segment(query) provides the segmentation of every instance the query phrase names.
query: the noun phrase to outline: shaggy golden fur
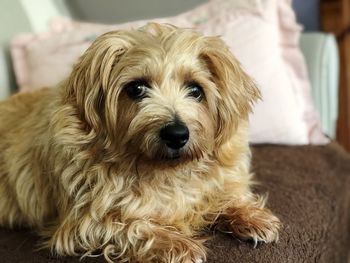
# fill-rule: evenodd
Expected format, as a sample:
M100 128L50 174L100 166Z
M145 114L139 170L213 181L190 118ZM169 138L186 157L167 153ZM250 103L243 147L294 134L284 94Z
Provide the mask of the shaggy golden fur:
M108 32L98 38L79 60L68 79L54 88L16 95L0 104L0 224L6 226L24 225L35 228L44 238L43 247L48 247L61 255L90 255L101 252L109 262L149 262L184 263L199 262L206 257L201 230L206 226L218 224L239 238L267 242L277 241L280 222L265 206L265 199L251 193L250 156L247 135L247 119L253 103L260 96L256 86L244 72L223 42L218 37L207 37L187 29L179 29L169 25L149 24L138 30ZM181 150L177 159L173 158L159 138L159 130L176 119L187 125L190 135L188 142ZM125 91L126 86L137 79L148 83L147 96L139 100L132 100ZM189 82L201 86L204 96L201 102L188 95Z

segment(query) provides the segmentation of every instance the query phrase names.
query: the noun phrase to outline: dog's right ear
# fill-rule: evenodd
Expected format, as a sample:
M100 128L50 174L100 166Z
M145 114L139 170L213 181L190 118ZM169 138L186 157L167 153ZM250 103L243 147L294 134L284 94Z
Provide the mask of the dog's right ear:
M217 145L221 145L230 140L232 137L237 127L240 120L248 120L248 116L252 109L254 102L260 99L260 92L255 83L244 71L237 60L230 51L227 45L218 37L205 37L202 46L202 51L200 57L210 71L212 80L216 85L218 94L217 99L217 114L214 119L216 120L217 126L216 139Z
M101 127L101 119L105 110L105 95L110 84L111 78L111 73L113 68L118 62L121 56L132 46L134 41L131 35L126 31L115 31L106 33L96 39L93 43L81 57L78 62L73 68L65 88L65 100L73 104L77 109L80 117L97 132Z

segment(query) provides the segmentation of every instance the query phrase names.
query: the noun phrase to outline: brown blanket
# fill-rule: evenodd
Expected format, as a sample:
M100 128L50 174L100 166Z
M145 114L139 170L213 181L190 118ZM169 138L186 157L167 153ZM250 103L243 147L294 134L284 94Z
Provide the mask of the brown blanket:
M269 192L268 206L279 216L284 225L280 235L280 241L276 244L262 244L255 248L248 242L241 242L228 235L217 233L210 233L213 237L206 243L210 250L207 263L228 263L232 262L249 263L253 262L280 263L316 262L320 263L347 262L348 251L350 247L349 211L350 205L350 159L337 144L332 143L326 146L304 146L300 147L274 146L258 146L253 148L253 169L260 184L256 190L260 192ZM76 263L80 261L76 258L59 258L51 255L49 251L34 252L37 237L28 230L12 230L0 229L0 262L22 263L35 263L46 262L55 263ZM86 259L81 262L105 262L101 257L97 259Z

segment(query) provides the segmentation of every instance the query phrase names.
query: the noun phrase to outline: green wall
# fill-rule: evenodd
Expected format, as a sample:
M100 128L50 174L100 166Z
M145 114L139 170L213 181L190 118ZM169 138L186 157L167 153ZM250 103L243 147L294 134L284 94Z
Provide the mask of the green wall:
M29 20L28 20L26 15L23 10L19 0L0 0L0 45L4 52L6 57L7 57L7 61L11 61L9 51L9 44L13 36L21 32L26 32L31 31ZM11 89L16 90L13 71L11 65L7 69L7 75L10 76Z

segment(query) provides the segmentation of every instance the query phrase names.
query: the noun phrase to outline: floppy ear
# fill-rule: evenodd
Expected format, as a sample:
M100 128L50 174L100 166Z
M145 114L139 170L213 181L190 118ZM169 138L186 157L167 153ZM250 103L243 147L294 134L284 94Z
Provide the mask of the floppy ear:
M96 39L93 43L81 57L78 62L74 67L66 85L65 94L66 100L76 105L80 116L84 121L97 131L101 128L101 118L103 118L106 91L111 81L111 73L114 66L120 58L132 44L132 38L124 31L114 31L102 35Z
M217 124L216 142L220 145L229 140L233 135L238 125L241 120L247 120L249 114L252 110L252 105L256 100L260 98L260 93L255 83L242 69L238 61L236 60L223 41L217 37L206 37L204 47L201 53L201 57L206 64L212 76L212 80L215 84L218 92L217 103L217 114L215 117Z

